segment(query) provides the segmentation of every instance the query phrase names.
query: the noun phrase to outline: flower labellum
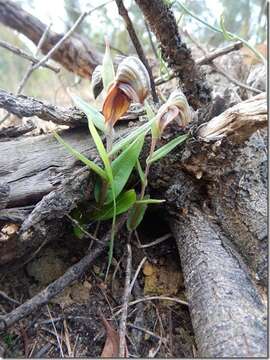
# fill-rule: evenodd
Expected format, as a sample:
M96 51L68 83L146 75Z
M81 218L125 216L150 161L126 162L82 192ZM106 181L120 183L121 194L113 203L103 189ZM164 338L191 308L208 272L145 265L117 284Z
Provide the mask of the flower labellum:
M105 118L105 122L109 123L113 126L116 122L128 109L131 102L141 103L142 104L147 96L150 88L150 82L148 73L142 62L137 57L131 56L125 58L119 65L116 74L115 80L109 88L107 95L104 102L102 111Z
M176 120L180 127L184 127L192 120L191 110L185 96L181 90L177 89L170 95L166 103L160 107L156 117L157 120L156 125L158 136L162 134L168 124L175 120Z

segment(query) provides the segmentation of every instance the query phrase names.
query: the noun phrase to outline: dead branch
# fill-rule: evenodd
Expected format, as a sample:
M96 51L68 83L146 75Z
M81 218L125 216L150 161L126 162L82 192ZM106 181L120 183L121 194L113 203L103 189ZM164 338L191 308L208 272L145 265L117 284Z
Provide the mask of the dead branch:
M0 138L13 138L18 137L25 134L30 132L34 130L36 127L30 119L26 124L16 127L11 126L11 127L4 128L0 130Z
M216 64L213 60L214 59L210 59L210 61L208 61L208 64L212 67L214 71L222 75L226 78L231 82L240 87L257 94L261 93L262 91L260 90L247 85L235 79L231 76L221 67L217 65ZM202 51L205 56L205 57L209 57L209 55L205 49L201 46L197 40L186 31L185 32L186 34L197 47Z
M146 20L149 24L151 29L156 36L161 45L162 55L164 59L177 75L179 78L184 89L185 94L187 97L190 104L196 109L209 102L211 98L210 95L210 90L203 76L200 72L193 59L190 51L182 40L179 34L177 24L174 15L165 1L161 0L153 0L150 7L148 0L136 0L136 2L142 11Z
M227 54L233 51L235 51L241 49L243 45L242 42L236 42L236 43L229 45L217 50L211 52L205 56L202 57L196 60L195 61L197 66L205 65L210 64L208 63L219 57ZM173 71L169 76L165 78L161 77L156 79L155 82L156 85L160 85L178 76Z
M31 117L36 116L43 120L47 121L51 121L57 124L61 125L74 126L78 126L78 124L86 124L87 120L84 114L78 110L72 109L67 110L30 97L24 96L23 95L17 96L4 90L0 89L0 107L6 110L11 113L20 117Z
M134 46L141 61L142 61L146 68L148 72L150 80L152 97L153 97L153 102L158 103L158 97L156 93L154 80L151 68L145 55L142 47L138 37L132 23L127 10L122 0L115 0L116 3L118 8L119 13L123 18L125 22L127 30Z
M0 107L17 116L21 118L24 117L31 117L36 116L43 120L47 121L51 121L56 124L69 126L70 127L74 127L83 126L87 125L87 120L86 115L82 112L75 108L65 109L34 98L22 95L17 96L0 88ZM125 120L126 121L138 119L138 117L145 114L145 110L135 110L133 111L128 111L122 118L121 116L121 121Z
M34 64L38 63L39 61L38 59L30 55L21 49L2 40L0 40L0 46L10 51L18 56L22 57L22 58L27 60L33 63ZM61 70L59 68L49 64L43 64L42 67L47 68L55 72L56 73L57 73Z

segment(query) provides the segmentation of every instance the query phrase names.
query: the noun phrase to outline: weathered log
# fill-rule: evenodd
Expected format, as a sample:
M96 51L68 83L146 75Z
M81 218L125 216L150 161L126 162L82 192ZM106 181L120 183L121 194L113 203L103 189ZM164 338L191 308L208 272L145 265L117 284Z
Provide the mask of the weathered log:
M66 40L52 56L52 59L64 66L68 70L73 72L83 77L90 78L94 69L102 60L102 55L89 43L88 39L78 34L75 34ZM46 25L23 9L13 1L4 0L0 0L0 22L24 35L34 43L37 45L46 28ZM42 45L41 50L43 54L47 54L52 48L63 36L52 31L49 31L47 38Z
M163 57L168 64L177 75L181 81L185 95L186 95L190 104L196 109L208 103L211 98L210 93L210 89L203 75L200 71L191 55L191 51L181 39L175 17L168 4L162 0L153 0L150 7L149 0L136 0L136 2L142 11L153 32L160 43Z
M80 178L76 174L82 164L75 159L50 135L29 137L0 142L0 148L2 156L0 160L1 175L0 196L0 202L2 209L0 213L0 220L7 221L8 216L12 222L15 216L19 219L23 219L23 215L19 215L19 208L23 209L25 215L25 206L34 206L41 201L41 205L30 214L30 218L25 221L31 224L34 214L39 212L44 215L39 220L45 221L49 213L49 205L54 200L47 201L47 197L43 198L46 194L51 199L59 197L59 188L62 194L69 194L68 199L69 207L63 206L63 212L58 208L60 218L70 211L72 207L76 207L76 199L81 200L84 194L74 196L69 184L74 184L73 178L80 188ZM211 144L196 141L188 147L184 154L186 158L184 165L186 170L197 177L203 173L203 169L210 163L209 170L213 179L210 184L219 184L221 175L220 161L224 162L223 158L210 156L213 152ZM62 132L63 139L94 161L99 161L93 144L90 139L88 130L79 128ZM183 167L181 163L181 151L171 165L166 166L166 161L161 163L160 173L153 177L152 186L163 184L165 189L170 184L165 175L169 168L173 174L179 167ZM259 119L258 126L262 126L263 120L254 113L253 119ZM266 110L260 109L260 113L266 118ZM228 171L232 171L233 164L228 164ZM84 169L83 173L88 175L88 170ZM126 130L121 130L119 135L123 134ZM217 162L212 166L213 159ZM72 197L74 198L72 203L69 202ZM168 161L175 158L171 156ZM256 237L254 233L254 239L258 241ZM39 210L44 206L44 210ZM40 237L38 241L43 241ZM20 256L18 251L16 256ZM65 202L61 200L60 204ZM262 217L262 225L264 218Z
M172 230L177 242L185 280L186 290L192 322L195 333L199 357L221 358L226 357L267 357L267 329L266 308L262 301L256 288L249 277L245 267L230 245L227 238L222 232L218 225L213 223L213 219L198 207L190 206L186 215L178 216L177 220L172 221Z

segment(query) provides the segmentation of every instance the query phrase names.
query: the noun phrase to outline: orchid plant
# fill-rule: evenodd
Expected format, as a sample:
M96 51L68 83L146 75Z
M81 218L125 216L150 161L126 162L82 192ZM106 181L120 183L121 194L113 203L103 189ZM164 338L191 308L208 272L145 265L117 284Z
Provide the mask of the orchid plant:
M178 136L166 144L156 149L159 140L167 125L176 120L181 127L185 127L191 120L191 111L185 96L181 90L176 90L171 94L166 103L162 105L156 115L146 100L150 86L150 82L148 72L140 60L134 56L125 57L119 65L115 74L114 67L108 43L107 43L102 65L98 70L102 79L105 96L101 113L94 107L77 96L72 95L75 105L85 113L88 119L89 130L103 164L103 168L87 158L64 141L58 133L54 134L57 140L74 156L85 164L98 176L95 186L95 196L96 204L95 209L90 215L90 220L101 221L112 219L111 237L107 273L113 257L114 232L116 217L124 212L128 212L127 227L130 235L139 225L149 204L156 204L165 201L158 199L151 199L146 193L149 171L152 164L165 156L188 138L188 134ZM148 122L129 132L125 138L114 141L114 126L126 112L132 102L144 105L147 113ZM151 142L150 151L143 171L139 158L146 136L151 131ZM138 195L134 189L126 189L128 181L134 168L138 171L141 182L141 189ZM105 147L100 134L104 134L106 139Z

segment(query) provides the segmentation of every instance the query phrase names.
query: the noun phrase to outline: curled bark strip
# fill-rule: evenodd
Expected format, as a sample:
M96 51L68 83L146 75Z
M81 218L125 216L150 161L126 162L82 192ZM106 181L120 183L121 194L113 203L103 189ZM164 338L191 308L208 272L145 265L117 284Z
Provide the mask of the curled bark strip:
M198 348L199 356L216 358L225 357L263 357L267 355L267 341L266 310L257 290L247 274L246 270L241 261L235 254L228 241L218 226L213 224L212 220L198 208L192 206L187 215L171 221L171 227L177 242L185 279L186 288L190 311Z
M174 15L164 0L151 0L151 7L148 0L136 0L136 2L142 11L153 32L156 36L161 45L162 55L174 72L176 72L182 83L184 88L184 92L187 97L190 104L196 109L208 103L211 99L210 90L203 76L200 72L194 60L191 55L191 51L182 40L179 34L177 24Z

